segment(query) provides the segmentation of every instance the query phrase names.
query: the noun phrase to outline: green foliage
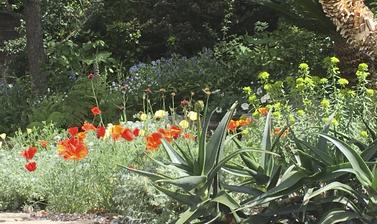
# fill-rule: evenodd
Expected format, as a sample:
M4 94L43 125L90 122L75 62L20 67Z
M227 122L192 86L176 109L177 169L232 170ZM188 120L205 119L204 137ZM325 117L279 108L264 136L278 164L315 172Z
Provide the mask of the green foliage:
M9 84L5 83L0 84L0 99L1 103L0 116L0 132L11 133L17 130L21 127L24 127L27 123L28 115L30 111L28 97L30 94L30 90L25 83L25 80L20 79L16 79L15 81Z
M264 23L256 23L254 28L259 31L254 36L246 35L235 37L227 42L220 42L215 49L215 56L228 67L231 72L228 74L227 78L234 81L236 86L240 86L251 83L256 81L256 74L266 70L271 72L275 78L281 78L295 72L297 64L301 62L310 62L318 67L313 68L318 73L321 69L320 65L324 56L329 54L332 45L330 40L324 36L319 35L296 27L285 23L280 23L278 29L272 32L267 32Z

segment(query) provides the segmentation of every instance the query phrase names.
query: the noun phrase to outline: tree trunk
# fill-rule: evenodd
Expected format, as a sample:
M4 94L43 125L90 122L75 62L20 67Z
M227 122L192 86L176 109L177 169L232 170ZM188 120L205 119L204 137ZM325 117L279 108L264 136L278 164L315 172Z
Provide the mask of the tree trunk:
M347 79L352 83L355 84L357 80L356 75L355 75L359 64L363 63L367 63L369 66L369 71L372 75L376 72L374 63L371 57L359 51L359 49L347 43L345 39L341 37L334 37L334 48L335 54L340 60L339 69L340 67L341 76ZM369 77L374 79L376 77Z
M377 21L374 17L373 13L365 4L363 0L320 0L323 10L327 16L331 19L334 24L339 32L341 36L345 38L349 44L358 49L361 54L365 54L369 56L373 59L377 56Z
M39 95L44 93L47 89L47 75L43 67L44 67L45 55L43 45L43 35L41 21L41 15L40 0L25 0L25 7L24 12L26 24L27 51L28 64L29 72L31 76L31 85L33 93Z

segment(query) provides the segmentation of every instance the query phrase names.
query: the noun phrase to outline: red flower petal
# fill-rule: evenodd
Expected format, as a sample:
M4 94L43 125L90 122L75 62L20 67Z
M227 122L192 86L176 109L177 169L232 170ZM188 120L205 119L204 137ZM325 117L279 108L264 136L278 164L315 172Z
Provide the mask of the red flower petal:
M30 162L26 164L25 163L25 168L30 172L31 172L35 171L37 167L36 162Z
M98 139L103 138L105 135L106 131L105 127L101 126L97 128L97 133L96 131L97 137Z
M33 158L37 151L37 147L29 147L29 148L25 150L20 154L27 160L31 160Z
M79 131L78 127L70 127L72 128L68 128L68 131L71 137L75 136Z
M128 141L132 141L135 137L135 136L131 130L127 128L123 130L122 135L123 138Z

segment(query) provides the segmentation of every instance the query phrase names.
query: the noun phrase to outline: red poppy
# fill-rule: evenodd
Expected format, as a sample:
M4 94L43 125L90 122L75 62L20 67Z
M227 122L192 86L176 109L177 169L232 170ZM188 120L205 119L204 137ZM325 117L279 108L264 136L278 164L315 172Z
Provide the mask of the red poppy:
M140 129L136 128L133 130L133 133L135 137L139 136L140 132Z
M37 147L29 147L28 149L24 150L21 154L26 160L30 160L33 159L33 158L37 151Z
M48 145L48 141L44 140L40 140L39 143L41 146L41 147L46 149Z
M80 128L84 131L87 132L91 130L92 130L96 131L96 127L92 124L86 121L85 121L82 127Z
M186 139L191 140L195 140L195 136L190 133L186 133L182 136Z
M125 128L122 133L122 136L125 140L130 141L134 140L135 136L131 130L127 128Z
M70 127L72 128L68 128L68 131L71 137L75 136L79 131L78 127Z
M95 106L91 109L92 114L95 116L102 114L101 113L101 109L100 111L99 107Z
M36 162L30 162L26 164L25 163L25 168L30 172L31 172L35 171L37 167Z
M71 137L71 138L63 140L58 143L58 151L59 155L63 157L66 160L80 160L84 158L88 153L88 150L86 146L83 141L77 138Z
M162 135L159 133L156 132L151 134L146 137L147 143L147 149L153 151L157 150L162 143L161 141Z
M96 131L97 137L98 139L103 138L105 135L106 131L105 127L101 126L97 128L97 133Z

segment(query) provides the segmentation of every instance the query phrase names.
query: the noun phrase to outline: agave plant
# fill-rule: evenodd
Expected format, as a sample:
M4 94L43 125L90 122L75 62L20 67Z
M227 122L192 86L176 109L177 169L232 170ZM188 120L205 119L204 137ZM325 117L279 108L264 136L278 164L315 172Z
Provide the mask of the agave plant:
M239 205L222 186L219 173L222 167L230 160L234 158L238 155L250 151L250 149L237 150L225 156L224 150L228 124L235 110L237 104L234 104L223 118L214 132L207 141L208 127L211 115L208 117L198 138L197 156L194 156L193 149L186 151L176 144L176 149L170 144L163 140L163 147L166 151L170 161L168 165L178 170L182 175L177 178L166 176L162 174L154 173L128 168L128 170L147 176L153 181L153 185L159 190L179 202L188 206L188 209L182 213L176 223L187 223L196 219L207 223L216 221L217 223L228 220L233 220L238 223L241 221L240 215L242 213L238 211ZM168 187L169 185L178 188L174 190Z

